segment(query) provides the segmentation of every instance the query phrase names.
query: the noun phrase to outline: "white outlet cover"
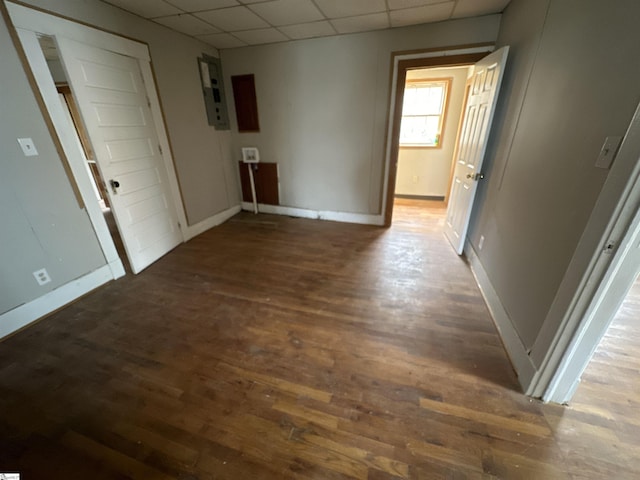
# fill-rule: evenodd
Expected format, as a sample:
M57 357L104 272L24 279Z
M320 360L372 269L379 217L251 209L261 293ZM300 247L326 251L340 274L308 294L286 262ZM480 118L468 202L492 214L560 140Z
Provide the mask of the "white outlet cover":
M38 284L42 286L52 281L46 269L44 268L43 268L41 269L33 272L33 276L34 276Z
M37 156L38 152L32 139L30 138L18 138L17 140L25 156Z

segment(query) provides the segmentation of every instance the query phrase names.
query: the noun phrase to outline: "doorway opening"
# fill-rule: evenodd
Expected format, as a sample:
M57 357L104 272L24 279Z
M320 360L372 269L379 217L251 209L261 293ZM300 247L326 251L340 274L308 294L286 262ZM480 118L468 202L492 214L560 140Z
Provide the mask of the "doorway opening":
M74 137L94 193L94 197L85 201L91 201L95 199L99 206L118 255L127 274L132 272L124 245L113 214L106 189L106 185L100 173L96 160L95 155L87 129L83 121L64 69L53 37L46 35L39 35L38 41L44 55L49 72L57 90L60 103L66 116L68 130Z
M467 89L467 78L470 67L492 51L493 46L480 46L480 47L448 52L430 52L408 54L396 53L392 59L392 92L389 129L387 143L388 166L386 182L386 198L383 205L385 226L391 226L395 201L404 202L410 200L419 204L420 200L441 201L444 208L449 192L455 153L447 147L455 148ZM433 138L433 125L435 119L426 115L404 122L405 128L401 128L405 114L411 107L405 108L405 92L407 84L425 84L447 78L452 78L451 85L442 102L443 115L438 118L437 138ZM414 131L422 127L431 138L430 144L412 145L404 140L411 138L406 135L407 128L412 122ZM459 82L463 74L465 77L460 87ZM407 98L407 103L414 103L411 99ZM426 127L430 122L432 126L430 130ZM401 130L403 130L403 138L401 142Z
M470 66L461 67L419 68L408 70L406 76L400 131L397 171L395 187L395 204L400 199L413 201L412 204L419 206L421 201L428 201L424 205L435 206L433 202L445 203L449 193L453 170L453 161L466 94Z

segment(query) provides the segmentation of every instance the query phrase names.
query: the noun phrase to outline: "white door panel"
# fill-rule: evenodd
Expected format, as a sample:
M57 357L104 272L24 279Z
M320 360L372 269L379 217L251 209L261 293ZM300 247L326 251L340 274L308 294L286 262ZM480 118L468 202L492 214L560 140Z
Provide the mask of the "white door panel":
M478 181L484 158L488 139L508 52L508 47L503 47L484 58L474 66L472 83L463 120L455 164L454 176L445 223L445 234L458 254L462 253Z
M167 174L159 147L159 143L139 65L136 59L85 45L63 38L57 37L62 61L89 135L102 176L108 182L118 182L107 185L111 205L133 272L137 273L183 241L173 204Z

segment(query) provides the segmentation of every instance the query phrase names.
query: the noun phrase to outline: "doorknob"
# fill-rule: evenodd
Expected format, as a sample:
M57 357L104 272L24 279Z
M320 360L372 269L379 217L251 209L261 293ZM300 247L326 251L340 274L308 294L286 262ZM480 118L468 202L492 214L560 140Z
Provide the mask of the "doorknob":
M466 178L472 179L475 181L477 181L484 178L484 174L480 173L474 173L476 174L470 173L466 175Z
M111 179L109 182L111 187L114 194L117 194L117 188L121 187L120 186L120 183L116 180Z

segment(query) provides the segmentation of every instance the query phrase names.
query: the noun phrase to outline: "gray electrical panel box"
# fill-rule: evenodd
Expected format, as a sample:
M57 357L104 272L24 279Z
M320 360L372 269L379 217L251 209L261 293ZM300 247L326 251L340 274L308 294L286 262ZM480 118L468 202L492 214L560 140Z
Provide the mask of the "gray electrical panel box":
M204 54L198 60L198 64L208 121L209 125L213 126L218 130L226 130L230 129L223 80L221 64L219 59Z

